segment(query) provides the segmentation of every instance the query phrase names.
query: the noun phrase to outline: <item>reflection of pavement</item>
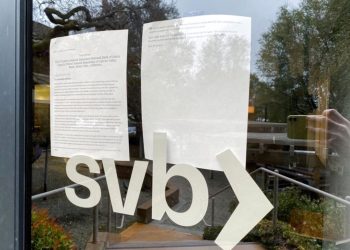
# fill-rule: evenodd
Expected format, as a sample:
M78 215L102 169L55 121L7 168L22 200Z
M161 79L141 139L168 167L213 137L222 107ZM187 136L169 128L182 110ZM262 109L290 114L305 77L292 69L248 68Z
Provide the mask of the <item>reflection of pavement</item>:
M65 192L48 197L46 200L40 199L34 202L33 205L38 207L47 209L51 217L55 218L58 223L65 228L66 231L70 233L79 250L80 249L85 249L85 246L91 236L93 227L93 209L81 208L70 203L64 193ZM65 162L63 158L53 157L49 156L47 190L53 190L73 183L67 178L65 170ZM35 194L43 192L44 168L44 161L45 157L44 154L32 165L32 193ZM100 181L102 196L99 206L99 231L106 231L107 226L107 213L108 191L106 186L106 182L104 180ZM89 193L85 188L76 188L78 195L82 197L87 197ZM125 216L125 225L129 225L134 222L135 222L136 218L132 216ZM120 216L113 216L111 225L120 224ZM142 192L140 200L143 201L150 198L150 193ZM82 168L81 173L87 173L87 168ZM125 192L123 185L121 185L121 191Z
M56 218L58 223L62 225L66 230L70 232L79 249L83 249L85 245L92 233L92 209L79 208L69 202L63 192L49 197L45 200L40 200L33 202L35 206L48 209L49 213L52 217ZM48 172L48 190L59 188L73 183L67 177L65 171L65 162L63 158L49 157ZM224 225L231 214L229 210L231 203L234 197L232 190L227 190L217 196L215 200L215 225ZM180 177L169 180L180 189L180 197L179 202L173 209L177 211L185 211L191 205L191 189L189 183ZM44 172L43 168L44 164L44 154L32 165L32 186L33 194L42 193ZM170 230L175 230L184 233L190 233L196 235L202 235L205 224L202 222L192 227L187 228L176 225L165 216L161 221L152 221L151 225L165 226ZM214 179L210 179L210 171L205 170L201 170L207 181L210 195L219 190L228 184L226 177L222 172L214 172ZM108 192L105 181L100 181L102 192L102 198L99 206L100 208L100 231L106 231L107 217L107 206ZM141 194L139 203L149 199L151 195L151 190L144 190ZM137 219L133 216L126 216L124 229ZM211 221L211 205L209 201L209 204L205 219L210 225ZM78 188L77 191L80 196L83 197L88 195L88 191L83 188ZM82 168L82 173L87 173L87 168ZM118 215L117 223L119 224L120 220L120 215ZM122 192L125 191L123 185L121 185ZM114 226L116 219L112 220Z

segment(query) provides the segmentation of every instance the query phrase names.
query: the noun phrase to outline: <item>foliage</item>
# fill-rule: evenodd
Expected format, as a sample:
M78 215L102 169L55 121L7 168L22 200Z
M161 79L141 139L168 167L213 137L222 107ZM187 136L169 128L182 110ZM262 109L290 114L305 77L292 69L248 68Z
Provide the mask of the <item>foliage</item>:
M46 249L61 250L76 249L73 242L70 237L61 226L58 225L53 219L48 216L48 212L46 210L35 208L32 209L31 238L31 249Z
M336 205L335 204L334 202L330 201L323 201L322 206L322 208L324 216L324 231L325 237L333 239L337 239L342 238L346 236L345 233L344 222L346 211L344 207L340 207Z
M128 99L128 110L130 114L133 114L137 122L141 122L141 84L140 80L141 50L141 41L143 24L148 22L165 20L174 18L178 16L178 12L173 2L162 0L104 0L100 1L72 0L36 0L34 3L34 20L47 23L53 27L43 40L33 41L33 65L34 71L48 74L48 72L42 72L43 67L48 71L48 67L43 66L49 64L48 53L50 41L53 37L67 36L70 31L77 31L93 27L98 31L128 29L129 33L128 44L128 70L127 75L128 83L127 87Z
M299 234L287 223L279 221L275 229L274 229L271 221L263 219L244 239L244 241L254 241L262 243L267 249L271 249L280 250L289 249L312 250L322 250L322 241L317 239L312 238L303 236ZM328 243L327 249L338 249L332 243Z
M203 240L215 240L221 231L223 227L224 226L215 226L211 227L209 226L204 229L203 238Z
M288 187L283 190L284 191L279 193L278 215L279 219L283 221L288 222L290 221L291 212L293 209L297 209L304 210L311 212L322 212L323 210L322 205L320 200L313 200L308 196L302 193L300 189L295 187Z
M279 194L278 221L275 231L270 220L263 220L245 237L243 241L258 242L262 243L269 249L301 249L310 250L322 249L322 245L327 245L326 249L337 249L332 242L326 242L330 239L342 239L344 236L344 215L345 209L336 205L333 201L313 198L302 192L299 188L293 187L288 187L283 189ZM206 228L203 235L204 239L214 240L221 231L220 227ZM234 209L237 205L239 201L235 200L230 204L230 211L234 211ZM267 197L272 201L272 194L267 192ZM291 224L298 226L295 229ZM327 240L322 242L321 238Z
M342 227L343 224L345 208L339 207L332 201L325 199L319 199L313 198L302 192L299 188L293 187L288 187L279 193L278 202L278 219L285 222L290 223L295 226L299 224L303 227L304 233L313 236L322 235L326 238L330 238L334 239L344 236L344 227ZM302 229L298 228L299 232Z
M350 104L347 104L347 98L350 93L349 83L350 77L350 46L348 42L350 34L350 29L348 24L350 20L350 1L344 0L303 0L298 9L291 9L282 7L276 20L262 38L261 43L262 48L259 55L258 66L266 85L269 89L270 104L268 104L268 120L276 122L285 122L288 115L295 114L301 114L318 113L329 107L334 108L349 117L350 113Z
M254 120L267 122L271 119L274 120L273 115L272 113L271 115L270 109L275 106L275 104L271 98L274 94L272 89L255 74L251 74L250 77L250 89L249 98L252 103L253 101L253 104L255 108L254 116Z
M309 250L321 250L323 242L317 239L303 236L297 233L288 223L278 221L276 228L274 229L271 221L264 219L242 240L245 242L258 242L264 245L265 249L278 250L290 249ZM209 227L205 228L203 236L203 240L215 240L222 229L222 226L217 226L213 227ZM332 250L338 249L334 244L327 242L327 249Z

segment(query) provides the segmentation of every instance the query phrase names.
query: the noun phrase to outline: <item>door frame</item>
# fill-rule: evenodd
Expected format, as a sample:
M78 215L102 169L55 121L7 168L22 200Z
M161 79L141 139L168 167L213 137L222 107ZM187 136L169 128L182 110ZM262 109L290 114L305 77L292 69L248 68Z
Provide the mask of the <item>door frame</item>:
M31 187L31 122L32 82L31 69L32 5L31 0L0 0L0 7L0 119L0 212L0 223L1 229L0 240L2 248L7 249L30 249Z

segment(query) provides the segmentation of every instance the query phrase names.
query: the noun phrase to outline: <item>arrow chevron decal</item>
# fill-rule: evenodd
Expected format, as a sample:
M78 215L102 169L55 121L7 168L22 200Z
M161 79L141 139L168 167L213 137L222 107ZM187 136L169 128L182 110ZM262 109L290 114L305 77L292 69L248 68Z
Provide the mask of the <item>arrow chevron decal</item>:
M259 221L265 217L265 215L273 209L272 205L249 174L235 156L232 151L227 150L217 156L218 161L223 169L228 180L239 202L237 207L214 242L224 250L230 250L238 244L246 234L248 234Z

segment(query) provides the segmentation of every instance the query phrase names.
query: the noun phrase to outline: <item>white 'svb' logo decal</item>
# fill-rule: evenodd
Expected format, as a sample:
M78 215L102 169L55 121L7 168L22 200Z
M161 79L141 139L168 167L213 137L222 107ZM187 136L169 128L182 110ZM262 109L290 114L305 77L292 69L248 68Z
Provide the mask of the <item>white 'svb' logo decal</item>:
M166 167L167 157L166 153L167 147L166 133L155 133L154 136L152 200L152 218L159 221L166 214L173 221L179 225L186 226L191 226L200 222L203 218L207 210L208 204L208 188L205 179L199 170L191 165L183 164L176 164L167 171ZM239 201L239 204L214 242L224 250L233 249L240 241L273 207L260 189L234 155L232 151L228 150L216 156L229 182ZM124 204L121 195L114 160L110 159L103 159L102 161L112 205L113 212L130 215L134 215L148 164L146 161L135 161L129 185L128 192ZM65 191L68 199L74 204L80 207L89 208L96 206L99 202L101 198L101 190L99 184L94 180L77 172L76 165L83 164L87 165L91 173L99 174L100 170L99 166L95 160L86 156L74 156L67 163L66 169L68 177L74 182L86 187L90 192L90 196L86 198L81 198L76 195L74 188L66 188ZM165 199L165 188L168 180L174 176L180 176L188 180L192 188L192 200L190 208L186 211L180 213L173 210L169 207Z

